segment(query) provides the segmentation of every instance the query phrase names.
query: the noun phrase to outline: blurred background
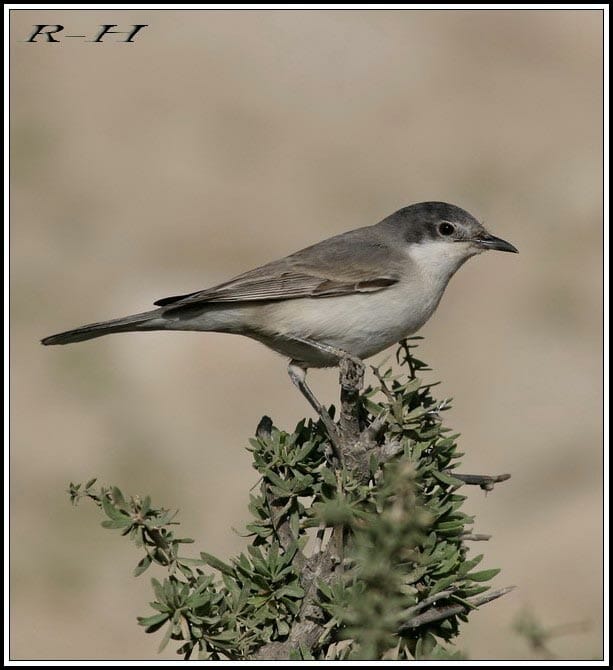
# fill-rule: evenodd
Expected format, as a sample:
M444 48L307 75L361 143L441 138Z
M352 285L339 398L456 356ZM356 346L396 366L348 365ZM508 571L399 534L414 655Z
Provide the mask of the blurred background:
M577 623L576 630L551 642L560 659L596 659L602 655L602 13L598 11L13 11L11 17L12 168L11 199L11 656L15 659L175 659L173 648L156 655L159 636L146 636L134 618L149 613L150 577L131 577L139 553L123 538L98 526L102 517L94 505L69 506L67 484L96 477L131 494L151 494L157 504L181 510L182 534L196 538L198 548L229 558L246 544L234 531L246 522L249 490L257 481L246 445L263 413L288 430L311 409L288 381L285 361L248 338L196 333L124 334L66 347L42 348L40 337L86 323L146 310L156 298L201 289L339 232L374 223L407 203L441 199L464 207L521 250L519 256L491 253L471 261L454 277L435 316L426 325L418 355L434 368L429 380L442 379L439 395L456 398L446 422L462 434L463 472L513 475L489 495L470 489L467 511L476 515L475 531L494 535L474 549L487 554L482 566L503 568L494 584L519 586L512 594L472 615L457 643L473 659L540 659L511 628L521 612L530 611L545 627ZM65 34L94 35L101 24L149 24L131 44L68 39L58 44L26 43L34 24L65 24ZM336 371L313 371L309 379L322 401L337 402Z

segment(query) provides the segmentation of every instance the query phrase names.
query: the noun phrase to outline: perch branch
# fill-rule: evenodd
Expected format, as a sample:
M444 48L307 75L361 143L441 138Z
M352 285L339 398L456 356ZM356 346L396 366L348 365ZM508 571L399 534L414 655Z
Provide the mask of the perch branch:
M339 384L341 388L340 397L341 401L340 422L339 422L341 449L344 458L360 437L359 414L359 391L363 388L364 370L364 365L358 366L356 362L349 358L343 358L340 362Z

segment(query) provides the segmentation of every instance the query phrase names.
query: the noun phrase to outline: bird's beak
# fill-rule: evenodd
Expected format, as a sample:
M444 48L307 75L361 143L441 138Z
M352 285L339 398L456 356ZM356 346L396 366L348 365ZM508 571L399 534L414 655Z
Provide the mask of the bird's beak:
M478 246L486 250L496 250L515 253L519 253L517 248L508 242L502 239L486 233L486 234L480 236L474 241Z

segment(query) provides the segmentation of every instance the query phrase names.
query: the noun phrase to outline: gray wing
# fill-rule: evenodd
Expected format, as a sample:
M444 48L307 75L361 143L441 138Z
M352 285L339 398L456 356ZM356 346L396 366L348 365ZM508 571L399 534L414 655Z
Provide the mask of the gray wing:
M382 237L378 230L371 227L356 230L331 238L281 259L247 272L219 285L194 293L160 299L154 304L172 308L205 303L282 300L305 297L320 298L358 293L380 291L398 282L402 265L408 261L397 248Z

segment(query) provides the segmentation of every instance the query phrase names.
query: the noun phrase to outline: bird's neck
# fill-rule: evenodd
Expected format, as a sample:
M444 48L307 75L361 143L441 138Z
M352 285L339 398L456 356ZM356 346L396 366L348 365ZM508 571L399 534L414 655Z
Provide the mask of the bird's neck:
M468 247L468 243L457 242L434 241L412 245L409 251L409 255L415 266L424 279L434 287L443 290L455 272L476 252Z

